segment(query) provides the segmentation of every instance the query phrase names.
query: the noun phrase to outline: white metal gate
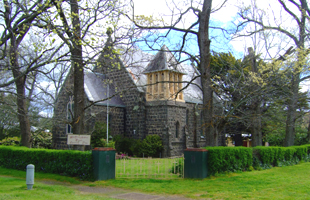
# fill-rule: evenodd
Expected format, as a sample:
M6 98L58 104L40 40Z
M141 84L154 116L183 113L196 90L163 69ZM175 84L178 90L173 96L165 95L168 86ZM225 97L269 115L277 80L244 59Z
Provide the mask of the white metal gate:
M163 158L129 158L125 156L121 158L116 158L116 162L115 167L116 165L115 178L147 178L162 179L166 179L183 178L184 174L184 156L179 157Z

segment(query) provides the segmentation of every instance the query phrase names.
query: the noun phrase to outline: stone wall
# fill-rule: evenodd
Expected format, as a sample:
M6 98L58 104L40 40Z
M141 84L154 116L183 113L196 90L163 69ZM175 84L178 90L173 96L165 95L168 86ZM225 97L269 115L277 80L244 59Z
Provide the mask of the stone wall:
M69 73L57 98L54 109L53 124L53 148L60 149L68 149L67 140L66 127L67 129L67 105L70 100L70 96L73 97L73 78L72 73ZM89 108L85 110L84 134L91 134L94 130L96 122L102 122L106 123L107 119L107 107L105 106L94 105ZM110 107L110 120L109 125L110 135L115 136L115 135L124 134L125 126L125 108L121 107ZM87 98L85 93L85 100L86 104L90 104Z
M105 51L101 55L98 61L100 64L93 70L96 72L107 74L108 78L111 80L120 96L122 100L126 105L125 122L125 135L128 137L138 138L143 139L145 136L145 120L146 116L145 103L145 93L137 88L131 75L126 69L121 60L116 56L112 54L109 50L105 49Z

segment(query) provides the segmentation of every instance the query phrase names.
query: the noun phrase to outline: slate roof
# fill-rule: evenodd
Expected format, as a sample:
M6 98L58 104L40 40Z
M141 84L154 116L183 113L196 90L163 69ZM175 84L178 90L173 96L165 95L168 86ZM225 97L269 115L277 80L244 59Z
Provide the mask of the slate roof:
M84 75L84 89L86 94L89 101L93 102L100 101L100 100L108 98L108 96L112 96L112 95L116 94L115 87L112 82L109 85L109 93L108 90L108 84L107 78L104 74L96 73L90 71L86 71ZM125 107L125 105L119 96L118 94L110 99L105 101L95 103L95 105L107 105L109 102L109 106L116 107Z
M144 74L152 72L161 71L167 70L185 74L182 65L178 63L174 56L165 45L164 45L151 61L149 63L146 68L143 72Z
M200 74L194 66L179 63L174 56L164 44L159 52L154 55L144 52L138 48L133 48L122 53L120 57L124 65L127 70L133 81L141 92L145 92L146 90L147 78L146 74L152 72L168 70L184 74L183 75L183 81L190 81L196 76ZM85 90L90 101L94 101L106 98L106 85L98 80L98 76L105 76L97 74L94 78L94 74L89 73L85 75L85 84L87 88ZM202 92L199 87L200 85L200 78L196 78L185 90L183 90L185 102L196 103L202 104ZM112 98L109 103L111 105L121 106L125 106L121 100L119 96ZM110 95L115 94L115 90L113 85L111 85L110 90ZM106 105L106 101L97 104L101 105ZM187 84L183 83L183 88Z

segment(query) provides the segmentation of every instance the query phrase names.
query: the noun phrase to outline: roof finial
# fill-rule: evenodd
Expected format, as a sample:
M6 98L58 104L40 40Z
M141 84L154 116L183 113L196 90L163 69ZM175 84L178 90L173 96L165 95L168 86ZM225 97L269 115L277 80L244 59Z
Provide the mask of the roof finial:
M108 37L105 45L105 48L111 46L112 46L113 42L111 35L112 35L113 31L111 27L108 27L106 33Z
M112 28L110 27L108 27L106 32L109 38L111 38L111 36L113 32Z

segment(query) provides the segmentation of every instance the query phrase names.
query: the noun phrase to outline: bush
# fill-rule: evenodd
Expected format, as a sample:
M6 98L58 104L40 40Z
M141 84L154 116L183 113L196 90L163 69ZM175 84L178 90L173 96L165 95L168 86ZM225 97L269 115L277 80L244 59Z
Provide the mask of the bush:
M0 141L0 145L11 146L16 146L20 144L20 138L16 137L8 137Z
M100 122L96 122L95 125L95 129L91 135L91 145L93 148L98 147L104 147L104 141L101 139L106 139L107 127L106 123Z
M276 130L272 132L266 134L264 138L264 141L268 142L270 146L283 146L284 141L285 137L285 130L283 129L279 129L281 130ZM296 129L294 144L294 145L298 146L300 145L304 145L308 143L307 133L307 129L303 129L303 128L297 126Z
M114 137L115 141L115 147L118 153L125 153L129 155L130 156L136 156L141 157L142 155L152 157L159 157L161 152L163 149L162 141L159 135L148 135L145 139L141 141L141 140L130 138L125 138L127 137L121 138L120 136L116 136Z
M184 164L184 160L183 158L179 158L176 164L173 164L173 165L170 170L170 173L177 174L181 174L179 175L181 177L183 173Z
M163 149L162 139L161 139L159 135L149 135L142 141L141 152L142 154L143 152L145 156L154 157L159 157L161 152Z
M40 172L60 174L74 177L78 177L82 180L93 180L93 160L91 152L87 152L63 150L34 149L30 149L25 147L0 146L0 166L13 169L21 170L25 171L28 164L35 164L35 172Z
M0 129L0 140L4 139L8 137L20 137L20 130L19 126L13 126L11 127L6 129L2 128L4 129Z
M131 145L130 148L129 148L132 153L132 156L141 157L143 156L142 149L143 142L141 140L137 139L138 140L134 140Z
M206 147L204 148L208 150L208 174L209 174L213 175L217 173L230 172L241 171L248 170L252 165L253 161L252 150L251 148L241 147Z
M134 145L135 141L135 139L127 138L128 137L121 138L120 136L116 136L115 138L114 136L115 143L115 147L118 153L126 153L131 156L133 155L133 153L131 149Z
M253 165L256 169L259 168L264 168L262 169L269 168L275 166L280 166L297 164L300 160L305 160L307 156L307 152L308 150L307 146L293 146L291 147L254 147L253 150L253 155L255 158L255 162Z
M52 147L52 133L48 132L44 130L38 130L32 133L32 148L44 148L48 149Z

